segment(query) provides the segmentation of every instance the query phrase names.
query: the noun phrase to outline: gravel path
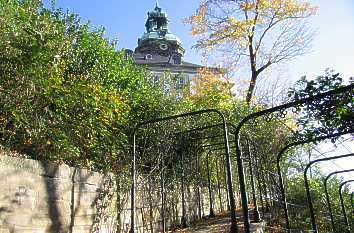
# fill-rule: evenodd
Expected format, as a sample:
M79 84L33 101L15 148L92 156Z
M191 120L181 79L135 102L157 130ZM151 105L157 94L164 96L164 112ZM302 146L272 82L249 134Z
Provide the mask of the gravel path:
M215 218L205 220L199 223L196 223L196 225L188 228L179 230L179 229L172 232L189 233L224 233L229 232L230 218L228 217L222 217L220 216Z

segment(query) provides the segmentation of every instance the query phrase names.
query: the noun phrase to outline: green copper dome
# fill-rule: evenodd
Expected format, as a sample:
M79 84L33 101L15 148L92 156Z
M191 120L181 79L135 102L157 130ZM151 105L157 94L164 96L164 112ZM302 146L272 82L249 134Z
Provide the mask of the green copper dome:
M170 42L174 42L180 45L182 44L180 39L169 31L168 26L168 21L167 14L156 4L155 8L152 11L148 12L148 18L145 24L146 30L146 31L138 41L138 46L142 43L147 40L165 40Z

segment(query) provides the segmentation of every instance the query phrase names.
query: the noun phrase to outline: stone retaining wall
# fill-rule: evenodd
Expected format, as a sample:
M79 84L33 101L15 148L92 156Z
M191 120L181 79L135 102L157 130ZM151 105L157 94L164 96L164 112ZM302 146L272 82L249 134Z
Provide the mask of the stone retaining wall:
M33 160L7 156L0 154L0 233L89 233L93 232L108 233L122 233L129 232L130 226L130 191L129 181L120 177L120 191L118 196L115 178L110 174L106 175L82 169L75 168L64 165L56 165ZM150 186L146 182L137 187L137 232L151 232L151 228L158 233L161 226L161 197L159 186L160 182L156 180ZM176 183L175 187L166 188L166 201L165 214L167 227L179 226L182 214L180 185ZM191 186L187 186L185 192L186 199L187 221L194 221L197 215L196 189ZM209 215L209 205L207 188L202 188L203 215ZM222 209L218 204L218 195L214 193L214 209L216 213L226 208L225 189L222 194L225 205ZM106 216L104 219L99 216ZM105 186L109 183L108 188Z
M0 233L27 233L62 232L72 232L83 233L89 232L93 225L96 210L97 198L105 176L101 174L82 169L72 168L65 165L55 165L26 159L1 156L0 159L0 225Z

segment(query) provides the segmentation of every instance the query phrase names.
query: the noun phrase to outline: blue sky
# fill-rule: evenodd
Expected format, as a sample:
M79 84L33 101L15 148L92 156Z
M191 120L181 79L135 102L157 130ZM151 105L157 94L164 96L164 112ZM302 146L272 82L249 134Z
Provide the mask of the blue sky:
M307 55L300 57L286 66L287 75L291 80L295 80L304 75L311 77L321 74L328 67L334 69L338 72L342 73L344 77L354 76L354 1L350 0L339 0L335 1L321 0L312 0L313 4L319 6L319 13L311 19L312 25L318 32L313 43L313 52ZM136 47L137 39L145 30L144 26L146 18L147 11L152 9L155 5L155 0L139 0L135 1L117 0L57 0L57 6L78 13L84 21L90 20L93 26L105 26L108 38L117 38L119 42L119 48L129 48L133 49ZM186 51L185 60L197 63L200 63L200 57L195 50L190 49L195 42L195 38L190 36L188 25L183 25L182 19L191 15L197 7L199 2L198 0L180 0L176 1L168 0L160 0L160 5L168 14L170 21L170 30L180 38L182 39ZM42 0L47 4L50 0Z
M292 66L288 70L296 77L303 75L315 76L323 71L327 67L332 68L346 77L354 76L354 1L350 0L339 0L335 1L321 0L314 0L313 3L319 7L319 11L317 15L313 17L311 21L313 26L318 30L318 32L313 43L313 52L305 56L298 58L296 62L293 62Z
M73 12L78 13L82 18L85 21L89 20L93 26L105 26L108 38L117 38L119 42L118 47L134 49L137 44L137 39L142 35L145 30L145 23L147 16L147 12L151 10L155 7L155 0L139 0L135 1L117 0L58 0L56 5L64 9L68 9ZM191 61L199 63L200 59L195 51L190 49L196 40L189 35L188 26L183 25L182 19L189 16L194 12L198 5L199 1L193 1L181 0L177 1L165 0L160 0L160 5L167 14L170 20L169 27L171 31L181 39L186 50L185 59ZM43 0L43 2L48 4L51 0Z
M313 42L312 52L293 61L286 66L283 76L292 81L295 81L305 74L309 77L315 77L323 73L326 68L331 68L342 74L347 78L354 75L354 0L338 0L334 1L326 0L312 0L312 3L318 6L319 10L318 14L311 19L312 25L318 32ZM138 0L134 1L124 0L57 0L57 6L79 14L85 22L89 20L94 26L105 26L108 38L117 38L119 42L118 47L134 49L137 43L137 38L141 36L145 29L144 26L147 12L155 7L155 0ZM191 37L189 33L189 27L182 24L182 19L192 15L200 2L196 0L180 0L176 1L168 0L160 0L160 5L168 14L170 21L170 30L179 37L182 41L186 50L185 60L196 63L200 63L200 58L195 50L190 49L195 42L195 38ZM348 160L342 164L343 167L351 165L353 160ZM354 142L347 146L354 152ZM47 4L51 1L49 0L42 0ZM347 149L342 149L343 153L347 153Z

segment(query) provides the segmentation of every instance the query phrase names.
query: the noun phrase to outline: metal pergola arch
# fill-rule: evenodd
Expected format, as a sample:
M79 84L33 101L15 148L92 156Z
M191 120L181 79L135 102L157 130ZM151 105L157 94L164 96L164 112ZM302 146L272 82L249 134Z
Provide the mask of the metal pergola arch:
M138 130L142 127L146 125L161 122L182 118L190 116L195 116L202 115L208 113L216 113L222 122L223 126L224 142L225 156L227 171L227 177L229 198L230 206L231 228L230 232L238 232L236 218L236 214L235 209L236 207L232 187L232 178L230 154L230 150L227 129L226 121L224 116L219 110L213 109L206 109L204 110L196 111L162 118L154 119L140 123L135 127L132 133L132 146L133 150L132 152L131 175L132 182L131 189L131 224L130 233L135 233L135 218L136 214L135 207L135 199L136 169L136 135Z
M350 169L346 170L340 170L332 172L325 177L324 182L324 187L326 198L327 205L329 214L330 216L332 229L334 233L336 231L335 229L334 216L333 216L331 204L328 191L327 183L330 178L334 175L344 173L353 172L354 170L354 169Z
M299 106L303 104L313 102L311 101L319 100L325 97L341 93L348 91L353 90L354 84L346 86L333 90L316 95L301 99L288 103L271 108L267 109L257 112L251 114L242 119L240 123L237 126L235 132L236 154L237 163L239 176L240 189L242 205L244 221L244 225L245 233L250 233L250 223L248 213L248 207L247 192L245 182L243 162L241 157L240 142L240 135L242 127L249 121L257 118L264 115L264 116L275 112L280 112L279 116L283 116L285 114L284 111L289 108Z
M197 166L197 172L199 175L199 150L206 148L225 144L222 142L220 143L206 144L202 144L195 150L195 154ZM223 124L215 124L213 125L195 128L178 132L176 133L179 134L191 133L193 132L202 131L202 130L215 128L223 126ZM210 176L210 172L208 168L208 183L209 201L209 205L210 209L209 214L210 217L214 217L215 215L213 208L212 200L211 195ZM219 134L219 135L208 136L193 138L195 137L188 137L193 141L219 138L223 136L223 134ZM200 188L199 183L197 187L198 207L198 215L200 219L201 217L201 199ZM224 148L211 149L213 148L209 149L207 153L207 157L208 157L209 153L216 150L220 150ZM228 209L230 210L228 192L226 192L227 196ZM209 158L207 158L207 166L209 165ZM221 201L220 199L220 206L222 206ZM229 125L229 122L225 124ZM225 173L225 177L226 179L226 175ZM218 179L218 183L219 185L219 181ZM234 147L229 147L232 148ZM226 184L227 186L227 181Z
M351 154L347 154L336 156L323 158L310 161L305 168L304 173L304 183L306 190L306 194L307 196L310 213L312 228L313 232L317 233L318 231L315 217L313 204L312 201L309 184L307 174L308 171L311 166L316 163L321 162L339 159L342 158L350 157L354 156L354 153L349 153Z
M344 186L345 185L349 183L350 183L354 182L354 179L350 180L348 180L341 183L339 187L339 193L340 201L342 212L346 226L347 230L347 233L350 233L351 229L350 231L350 224L349 224L347 215L344 203L343 195L342 194L342 190Z
M277 162L277 171L279 182L280 189L281 193L281 200L283 205L283 209L285 218L286 226L287 231L290 233L291 230L290 221L287 204L287 200L285 192L284 182L281 170L281 166L280 165L282 157L284 156L286 151L293 147L310 143L313 143L336 137L350 133L354 132L354 130L350 131L349 131L331 134L323 136L312 138L305 140L296 141L288 144L279 151L276 162Z
M215 136L208 136L196 138L190 137L186 137L184 134L188 133L197 132L222 126L224 124L213 124L215 125L210 125L177 132L176 135L184 136L183 137L185 140L190 139L193 141L206 139L219 138L223 136L223 134L222 134ZM181 157L182 173L181 179L182 199L182 215L181 220L182 228L188 227L187 226L185 207L185 203L184 184L185 183L184 178L184 161L183 163L184 157L182 153L180 156ZM198 152L200 149L209 148L215 146L224 145L224 141L219 143L207 144L202 144L195 150L196 164L197 174L199 174L199 169ZM200 220L201 218L201 201L200 186L199 181L197 186L198 208L198 216ZM163 232L165 232L165 221L163 218ZM209 186L208 192L209 190L209 197L211 192L210 187ZM210 198L210 206L212 206L211 200ZM214 149L209 149L210 152ZM226 172L225 174L225 179L226 177ZM222 148L220 149L224 149L226 148ZM227 200L228 198L228 194L227 196ZM213 212L212 210L211 213Z

